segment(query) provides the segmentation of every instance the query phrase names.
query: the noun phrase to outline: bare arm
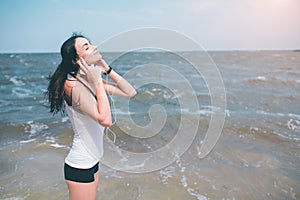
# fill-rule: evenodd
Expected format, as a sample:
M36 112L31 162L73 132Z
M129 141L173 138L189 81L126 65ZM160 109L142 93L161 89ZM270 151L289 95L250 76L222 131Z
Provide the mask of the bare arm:
M96 116L98 122L102 125L106 127L108 127L112 125L112 120L110 107L106 92L104 88L104 85L102 81L99 81L96 86L96 94L98 102L97 105L98 114Z
M97 101L92 97L90 92L82 86L77 88L73 93L74 97L74 100L76 100L80 110L94 119L100 124L106 127L112 126L112 120L109 102L100 74L99 68L92 66L88 66L86 62L82 59L77 63L86 75L87 80L86 84L90 86L94 89L97 99Z
M114 82L115 83L111 83L107 81L103 80L104 86L105 89L108 94L113 95L121 96L125 97L130 98L135 96L137 92L136 91L131 84L127 81L121 76L116 72L113 69L108 75ZM105 71L106 71L110 68L109 67L104 60L101 60L99 63L104 70Z

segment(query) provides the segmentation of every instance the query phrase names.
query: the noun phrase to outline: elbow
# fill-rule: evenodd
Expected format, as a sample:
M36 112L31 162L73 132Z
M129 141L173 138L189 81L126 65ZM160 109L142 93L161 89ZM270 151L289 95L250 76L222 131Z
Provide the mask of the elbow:
M99 122L99 124L106 128L110 127L111 125L112 127L112 121L111 120L109 121L108 119L107 121L103 121Z
M111 126L112 126L113 122L112 124L112 120L111 117L107 117L103 119L103 118L98 119L98 123L103 126L107 128Z
M110 121L108 122L107 122L100 124L106 128L110 128L108 127L112 126L112 121Z
M136 96L137 93L135 89L127 96L130 98L134 98L132 97Z

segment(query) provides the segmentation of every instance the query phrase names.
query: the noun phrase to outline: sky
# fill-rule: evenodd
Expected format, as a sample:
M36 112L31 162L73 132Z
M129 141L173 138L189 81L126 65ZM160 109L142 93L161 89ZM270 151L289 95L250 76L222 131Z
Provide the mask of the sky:
M153 0L149 1L143 0L109 0L0 0L0 53L23 52L59 52L61 44L74 32L81 32L86 35L95 43L100 43L117 34L134 29L146 27L153 27L174 30L191 38L207 50L289 50L300 49L300 0Z

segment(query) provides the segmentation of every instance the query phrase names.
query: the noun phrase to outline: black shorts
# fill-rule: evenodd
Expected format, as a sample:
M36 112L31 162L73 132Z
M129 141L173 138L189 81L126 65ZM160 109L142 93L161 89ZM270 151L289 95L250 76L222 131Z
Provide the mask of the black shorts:
M80 169L72 167L65 163L64 168L64 172L65 180L68 180L83 183L89 183L94 181L94 174L98 171L99 167L99 163L98 163L91 168L87 169Z

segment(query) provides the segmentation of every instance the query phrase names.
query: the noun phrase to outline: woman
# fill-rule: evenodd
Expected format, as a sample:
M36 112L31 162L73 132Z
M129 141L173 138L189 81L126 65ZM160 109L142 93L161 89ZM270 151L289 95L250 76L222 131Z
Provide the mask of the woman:
M64 173L66 182L69 190L69 198L73 200L76 199L95 199L98 185L98 180L99 174L98 169L99 161L103 153L103 134L104 128L112 125L112 120L109 102L106 94L122 96L130 98L136 94L135 89L124 79L109 66L105 62L95 46L91 45L87 38L81 35L74 35L64 42L61 48L61 52L62 60L56 70L50 78L47 93L50 105L50 111L54 114L67 111L69 117L74 131L74 136L71 150L65 159ZM115 84L101 79L101 72L115 82Z

